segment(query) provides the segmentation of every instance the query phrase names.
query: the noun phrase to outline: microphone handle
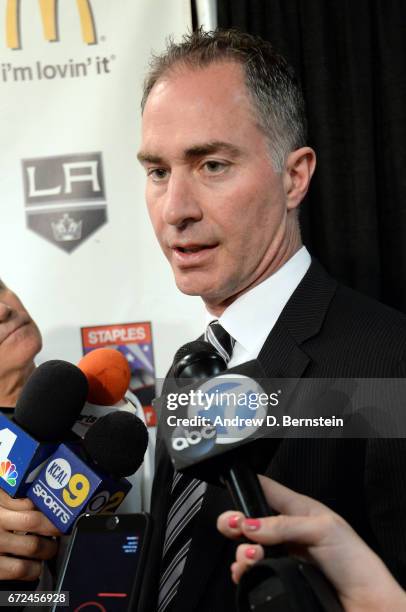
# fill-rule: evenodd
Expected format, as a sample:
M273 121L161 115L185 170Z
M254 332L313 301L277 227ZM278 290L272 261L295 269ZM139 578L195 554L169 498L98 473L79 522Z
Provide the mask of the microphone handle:
M238 609L242 612L250 610L259 612L272 611L276 612L287 609L300 609L323 612L339 612L343 610L335 590L322 572L308 563L289 556L286 549L283 545L265 546L265 559L254 567L273 567L273 578L266 580L265 573L257 585L249 584L249 580L244 580L240 582L238 599L239 603ZM237 509L244 513L247 518L257 518L277 514L269 506L266 500L257 475L244 464L234 464L234 466L223 467L222 478L230 494ZM283 573L285 581L279 585L279 573ZM300 593L299 605L296 593ZM240 604L245 596L245 605ZM254 592L259 588L258 593Z
M272 515L275 513L270 509L266 500L257 475L245 465L237 465L233 465L224 469L222 474L224 482L230 494L237 509L244 513L247 518L254 518Z
M222 479L231 496L237 510L241 511L247 518L254 518L270 516L277 514L269 507L265 497L257 475L251 469L244 465L240 464L238 465L234 464L233 466L225 467L222 472ZM287 554L285 547L281 545L266 547L266 553L267 557L281 557Z

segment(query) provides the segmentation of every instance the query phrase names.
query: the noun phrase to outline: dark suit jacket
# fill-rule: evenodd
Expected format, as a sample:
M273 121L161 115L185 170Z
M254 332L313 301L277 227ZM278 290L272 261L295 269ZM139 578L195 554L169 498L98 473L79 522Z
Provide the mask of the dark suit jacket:
M257 358L268 377L310 378L340 377L401 377L406 373L406 317L399 313L345 287L341 286L326 273L317 262L313 261L307 273L288 302ZM364 439L290 439L282 442L274 456L270 456L266 474L297 491L318 499L342 515L381 557L402 584L406 587L406 440ZM232 612L235 608L235 589L230 578L230 565L234 558L235 544L222 537L216 530L216 520L219 513L234 507L226 490L209 485L195 529L192 543L176 600L176 612ZM152 512L155 528L140 608L143 612L155 611L159 575L159 565L168 509L169 492L173 473L164 442L158 439L156 473L152 496Z

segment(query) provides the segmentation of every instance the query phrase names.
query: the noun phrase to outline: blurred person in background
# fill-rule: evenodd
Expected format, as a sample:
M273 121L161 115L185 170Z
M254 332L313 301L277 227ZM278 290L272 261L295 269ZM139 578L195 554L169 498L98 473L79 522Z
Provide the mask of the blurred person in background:
M39 329L16 294L7 287L0 278L0 407L14 408L22 388L35 367L34 358L42 348L42 339Z
M42 562L55 556L58 546L56 541L50 537L60 534L49 520L40 512L36 510L30 499L14 499L0 489L0 590L25 590L35 587L42 570ZM43 346L39 329L16 294L0 279L0 408L3 413L11 417L19 395L25 383L35 368L34 359Z

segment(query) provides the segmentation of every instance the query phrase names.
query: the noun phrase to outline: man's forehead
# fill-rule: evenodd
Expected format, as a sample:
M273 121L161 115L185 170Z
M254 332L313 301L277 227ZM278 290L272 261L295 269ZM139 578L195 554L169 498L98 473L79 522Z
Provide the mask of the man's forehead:
M193 67L187 66L170 69L159 78L152 88L146 102L143 114L143 124L151 118L156 123L163 115L165 120L172 115L177 116L178 108L183 113L188 110L208 109L211 103L213 113L218 109L235 106L247 107L251 105L251 98L245 83L244 74L241 65L235 62L216 62L204 67Z
M258 126L258 120L242 76L242 67L234 62L214 64L201 69L184 68L181 72L163 78L152 89L145 106L142 121L142 144L139 156L140 161L144 161L147 154L151 157L162 154L162 146L169 147L173 153L175 149L178 157L190 157L210 148L212 153L221 148L229 154L240 155L238 137L244 127L249 131Z
M179 62L175 64L161 75L151 89L151 93L162 90L165 86L169 84L173 87L179 88L183 87L190 88L190 84L194 82L209 81L213 80L217 88L225 81L231 81L236 87L245 89L245 74L244 69L241 63L233 60L217 60L204 65L191 65L184 62ZM221 75L222 81L218 80ZM204 91L199 92L204 94Z

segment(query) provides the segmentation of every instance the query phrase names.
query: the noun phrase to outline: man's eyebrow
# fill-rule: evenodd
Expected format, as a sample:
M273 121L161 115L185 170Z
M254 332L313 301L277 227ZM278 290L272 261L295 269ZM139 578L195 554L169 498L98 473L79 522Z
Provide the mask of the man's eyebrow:
M235 158L241 156L242 152L239 148L229 143L221 141L211 141L211 142L194 145L184 151L182 156L186 161L223 151ZM143 163L165 164L164 160L161 156L152 154L145 151L140 151L137 156L138 160Z
M137 155L137 159L138 159L140 163L149 163L162 164L164 159L159 156L154 155L150 154L147 152L140 151Z
M196 145L185 150L184 155L185 159L196 158L205 156L223 151L235 157L239 157L241 154L241 150L235 146L229 143L221 141L212 141L210 142Z

